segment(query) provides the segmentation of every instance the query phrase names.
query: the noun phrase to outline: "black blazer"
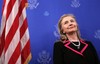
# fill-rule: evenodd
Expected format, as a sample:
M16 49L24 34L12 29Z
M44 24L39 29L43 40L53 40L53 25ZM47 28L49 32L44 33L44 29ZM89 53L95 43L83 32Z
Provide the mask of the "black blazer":
M91 43L92 42L80 40L81 44L80 49L77 49L76 46L75 46L67 40L68 41L61 42L63 41L59 41L55 42L54 46L53 55L53 63L56 64L99 64L98 61L99 63L98 58L98 57L95 49Z

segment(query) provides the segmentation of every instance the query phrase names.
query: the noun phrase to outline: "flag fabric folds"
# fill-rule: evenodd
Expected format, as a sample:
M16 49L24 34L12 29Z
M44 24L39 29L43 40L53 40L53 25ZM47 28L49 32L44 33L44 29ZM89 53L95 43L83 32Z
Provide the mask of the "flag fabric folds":
M25 0L4 0L3 5L2 13L1 26L0 33L1 31L0 35L1 39L0 48L0 64L28 64L31 59L30 45L30 41L28 27L26 15L26 8L25 4L28 2Z

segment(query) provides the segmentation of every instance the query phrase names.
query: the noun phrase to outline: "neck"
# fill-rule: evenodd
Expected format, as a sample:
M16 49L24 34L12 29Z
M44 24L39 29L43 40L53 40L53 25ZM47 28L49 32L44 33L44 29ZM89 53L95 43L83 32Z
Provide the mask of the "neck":
M70 41L78 41L79 39L77 36L76 32L68 34L66 34L66 35Z

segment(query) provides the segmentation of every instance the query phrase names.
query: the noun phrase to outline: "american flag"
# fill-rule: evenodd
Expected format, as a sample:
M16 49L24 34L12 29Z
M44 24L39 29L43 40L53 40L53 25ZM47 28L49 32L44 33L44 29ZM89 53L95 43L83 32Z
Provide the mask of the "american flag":
M28 27L26 15L26 8L25 4L27 3L27 0L3 0L3 6L2 13L1 26L0 33L1 31L0 35L1 39L0 48L0 64L28 64L31 59L30 45L30 41Z

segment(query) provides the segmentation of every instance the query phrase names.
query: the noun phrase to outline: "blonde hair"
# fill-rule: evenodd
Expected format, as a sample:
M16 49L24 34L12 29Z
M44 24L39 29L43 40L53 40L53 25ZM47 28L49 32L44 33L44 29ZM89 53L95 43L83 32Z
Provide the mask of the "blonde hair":
M76 20L75 16L72 14L65 14L63 15L62 15L58 23L58 31L60 35L61 40L65 40L68 39L65 33L63 33L62 27L61 23L63 19L64 18L69 16L75 19ZM77 31L77 35L80 40L80 34L78 26L77 25L78 30Z

